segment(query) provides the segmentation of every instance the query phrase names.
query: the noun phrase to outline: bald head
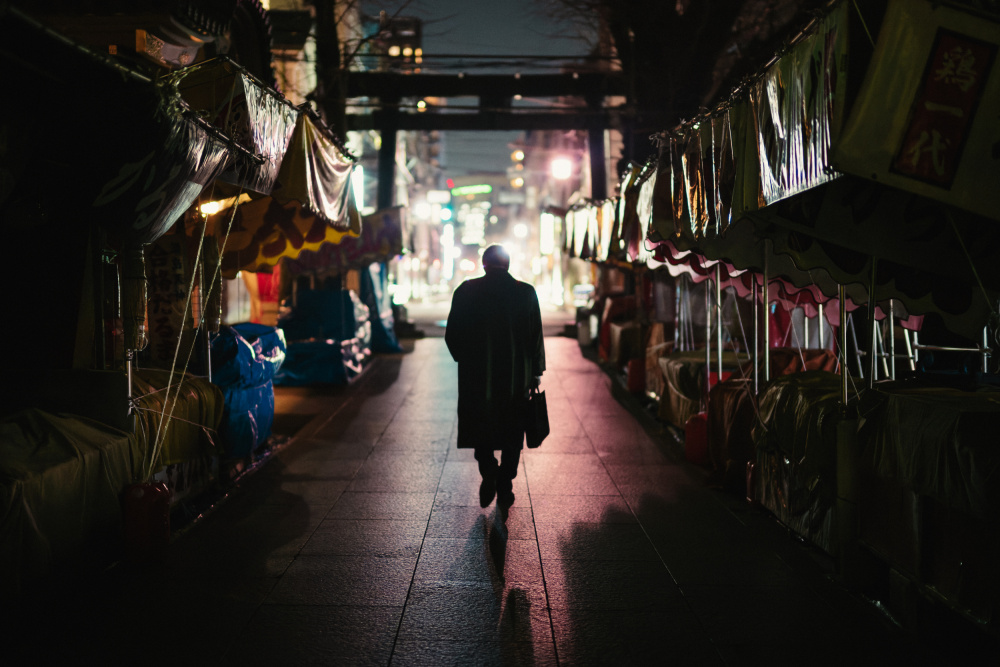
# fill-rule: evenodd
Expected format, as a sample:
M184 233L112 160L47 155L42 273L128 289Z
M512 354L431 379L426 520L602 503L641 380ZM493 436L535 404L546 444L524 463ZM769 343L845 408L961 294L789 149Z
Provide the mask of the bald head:
M495 244L488 247L484 252L482 258L483 267L485 271L496 270L508 271L510 264L510 255L502 245Z

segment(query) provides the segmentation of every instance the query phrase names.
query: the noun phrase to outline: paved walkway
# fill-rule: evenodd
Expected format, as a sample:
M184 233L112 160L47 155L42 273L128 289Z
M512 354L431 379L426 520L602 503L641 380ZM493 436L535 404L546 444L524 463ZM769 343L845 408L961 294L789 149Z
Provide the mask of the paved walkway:
M296 424L296 438L258 472L247 477L227 500L175 540L163 566L135 569L120 566L75 584L76 597L37 598L32 613L43 615L17 638L30 647L30 665L67 659L65 664L390 665L552 665L561 664L792 665L929 664L884 617L831 582L821 562L763 513L707 487L698 471L679 461L668 433L652 431L614 397L611 378L582 356L575 339L546 338L549 369L544 377L553 433L540 449L524 452L506 532L498 526L495 509L478 507L478 473L472 454L455 448L456 369L440 337L414 341L412 353L381 357L351 388L278 390L277 429Z

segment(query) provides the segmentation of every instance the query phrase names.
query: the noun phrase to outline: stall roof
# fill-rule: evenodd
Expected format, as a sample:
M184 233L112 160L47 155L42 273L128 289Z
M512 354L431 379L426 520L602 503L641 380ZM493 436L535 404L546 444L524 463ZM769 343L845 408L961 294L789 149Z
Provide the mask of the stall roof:
M312 120L312 115L304 111L298 115L296 125L270 195L216 214L209 218L209 228L221 241L223 274L231 278L239 271L269 271L282 257L295 258L305 251L315 251L325 244L338 244L345 238L361 236L362 222L354 203L351 181L355 159Z
M385 262L401 254L406 246L406 209L402 207L393 207L365 216L362 221L361 233L359 237L344 237L339 244L326 244L315 250L304 251L288 264L292 274L341 272L351 269L365 268L375 262Z
M969 338L977 339L994 310L1000 290L999 207L985 204L997 196L998 165L983 158L993 142L969 143L952 164L956 185L948 190L921 180L934 165L933 155L922 153L909 176L889 163L913 148L924 130L932 135L936 126L907 124L893 116L919 109L939 109L940 100L927 90L944 63L979 63L973 71L986 82L975 88L977 99L957 110L969 116L964 140L971 140L996 113L1000 72L992 63L1000 36L997 25L924 0L891 0L858 101L848 109L847 76L859 68L848 68L852 4L839 2L736 96L714 111L660 136L660 153L649 165L656 173L631 185L652 191L631 194L627 183L623 193L650 220L646 240L723 261L738 269L762 270L767 260L771 276L788 276L798 288L811 279L828 298L836 295L838 284L849 285L857 298L867 300L867 287L875 274L875 299L895 299L909 315L940 314L948 327ZM845 160L856 148L877 145L864 138L889 126L894 128L892 155ZM903 90L902 111L886 107L884 89ZM914 11L937 27L915 26ZM907 45L902 62L894 48L902 39ZM879 169L896 174L888 186ZM983 43L980 51L971 50L972 42ZM629 254L634 260L639 254L633 244ZM896 184L906 177L916 184ZM960 51L967 60L954 60Z
M225 182L265 195L270 194L273 188L301 112L274 90L260 81L241 66L225 56L220 56L174 72L169 76L188 105L203 117L249 150L260 159L251 161L234 159L219 178Z
M165 233L237 154L251 164L256 158L193 113L170 86L153 81L109 57L91 51L50 30L12 6L0 18L0 38L6 46L3 56L11 90L31 91L31 104L8 104L0 113L10 150L2 168L10 174L0 200L21 196L42 180L59 189L58 204L72 206L72 217L101 225L121 241L138 244L149 243Z

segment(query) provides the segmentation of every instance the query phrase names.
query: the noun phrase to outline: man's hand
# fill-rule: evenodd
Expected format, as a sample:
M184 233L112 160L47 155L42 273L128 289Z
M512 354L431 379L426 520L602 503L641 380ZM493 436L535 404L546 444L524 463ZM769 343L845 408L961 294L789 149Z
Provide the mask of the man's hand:
M541 376L534 376L531 383L531 388L537 388L540 386Z

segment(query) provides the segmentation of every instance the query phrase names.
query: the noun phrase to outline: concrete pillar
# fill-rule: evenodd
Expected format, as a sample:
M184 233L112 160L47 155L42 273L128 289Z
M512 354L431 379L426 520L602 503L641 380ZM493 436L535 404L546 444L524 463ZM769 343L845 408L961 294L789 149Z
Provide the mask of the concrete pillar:
M399 112L394 101L385 100L382 113L383 123L380 129L381 141L378 154L377 206L379 210L390 208L394 205L395 171L395 162L397 142L398 116Z

